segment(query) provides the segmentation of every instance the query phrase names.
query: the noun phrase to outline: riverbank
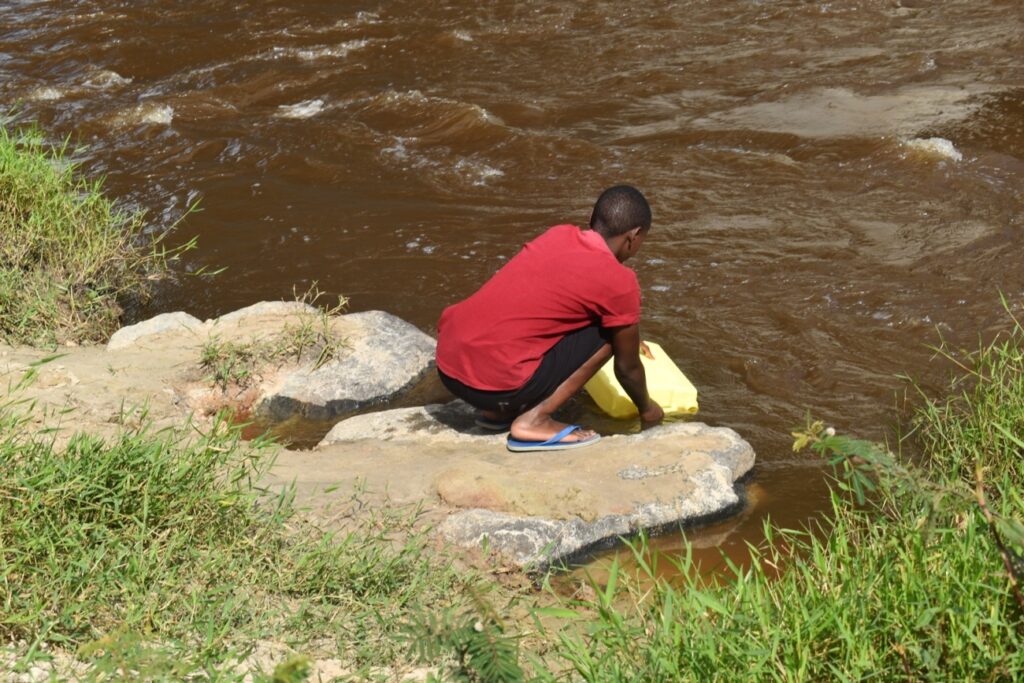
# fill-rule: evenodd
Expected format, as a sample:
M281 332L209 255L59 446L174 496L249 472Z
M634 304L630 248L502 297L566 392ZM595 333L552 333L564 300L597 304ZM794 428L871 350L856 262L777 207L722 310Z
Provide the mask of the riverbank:
M917 465L814 424L797 438L834 461L839 473L829 528L819 533L772 530L747 570L707 583L685 556L658 559L677 563L682 581L666 582L638 546L640 572L627 576L615 569L599 582L579 584L571 597L541 588L508 566L440 549L428 534L431 523L418 505L392 505L367 490L321 490L335 499L331 521L300 505L302 492L286 484L270 499L263 482L275 458L264 444L241 441L239 432L219 420L155 427L151 416L109 427L105 436L54 437L52 418L74 431L75 413L35 415L24 403L26 387L7 396L0 421L0 516L4 521L1 631L7 665L26 680L116 678L131 672L148 680L177 680L189 676L236 680L357 680L422 680L431 671L461 672L473 680L735 680L739 678L814 680L833 678L1012 680L1023 671L1021 606L1011 570L1019 572L1024 506L1020 494L1020 407L1024 405L1024 333L1017 327L1012 336L961 362L973 373L953 385L954 396L926 402L914 425L927 457ZM412 669L414 654L426 668Z
M475 425L475 411L441 389L432 370L434 340L410 325L381 311L332 316L302 302L262 302L205 322L180 311L117 330L105 348L68 348L56 357L33 348L0 348L0 381L21 385L22 398L37 408L25 416L63 447L79 432L112 436L144 422L155 428L174 429L189 421L204 428L219 414L253 422L243 432L249 439L269 429L291 444L289 427L298 422L324 436L314 448L285 447L260 484L267 486L295 485L302 507L317 507L329 519L344 497L329 492L360 487L382 505L419 506L446 541L534 570L564 561L624 535L722 518L743 507L742 488L735 485L754 465L754 452L735 431L694 422L664 425L641 434L609 436L587 450L509 457L501 436ZM410 408L393 407L402 401L415 403Z

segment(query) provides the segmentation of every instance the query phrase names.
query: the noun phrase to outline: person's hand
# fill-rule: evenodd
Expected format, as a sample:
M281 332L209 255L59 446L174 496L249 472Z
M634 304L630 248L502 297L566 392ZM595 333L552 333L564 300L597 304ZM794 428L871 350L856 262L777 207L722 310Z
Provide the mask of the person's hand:
M664 412L660 405L654 401L650 400L647 407L640 414L642 430L658 425L664 418Z
M649 347L644 341L639 341L639 347L641 355L653 360L654 356Z

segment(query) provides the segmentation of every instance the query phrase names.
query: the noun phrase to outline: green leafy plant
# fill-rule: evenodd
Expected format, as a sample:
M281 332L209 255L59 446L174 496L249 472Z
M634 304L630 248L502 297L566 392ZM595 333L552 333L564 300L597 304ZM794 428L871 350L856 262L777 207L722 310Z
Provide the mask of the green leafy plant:
M300 683L308 679L311 669L311 664L309 658L303 655L295 655L287 659L276 666L269 679L269 683Z
M236 385L243 388L247 387L253 382L259 364L272 357L271 349L264 343L253 342L243 343L226 341L216 335L212 335L200 348L199 366L208 373L207 380L226 391L230 385Z
M448 679L477 683L512 683L524 680L524 673L519 663L519 651L518 638L507 633L505 624L491 604L473 592L473 602L470 608L448 609L439 612L416 612L400 636L407 643L409 650L418 661L426 663L450 662L445 668Z
M661 579L642 543L632 548L637 574L626 576L614 565L604 585L593 584L593 598L566 601L556 612L562 625L543 634L558 643L537 668L541 680L629 681L648 680L749 680L794 681L843 680L1016 680L1024 676L1024 608L1020 587L1024 535L1021 455L1024 451L1018 406L1024 405L1023 337L1017 324L1006 336L972 354L955 354L965 375L954 380L950 396L926 399L915 418L915 431L905 443L922 445L912 456L840 434L813 420L793 435L797 450L810 448L835 469L831 516L817 528L798 530L765 527L765 544L750 548L751 562L745 569L725 558L730 578L706 583L689 555L659 558L676 566L674 583Z
M349 301L344 297L339 295L334 303L326 305L320 303L327 295L318 289L318 283L314 281L305 292L293 291L295 300L317 308L317 313L313 314L305 313L298 316L297 320L286 324L281 335L281 354L294 357L296 361L300 360L311 351L316 354L313 363L313 369L317 369L337 356L342 349L347 345L347 341L334 332L332 325L332 319L346 310Z

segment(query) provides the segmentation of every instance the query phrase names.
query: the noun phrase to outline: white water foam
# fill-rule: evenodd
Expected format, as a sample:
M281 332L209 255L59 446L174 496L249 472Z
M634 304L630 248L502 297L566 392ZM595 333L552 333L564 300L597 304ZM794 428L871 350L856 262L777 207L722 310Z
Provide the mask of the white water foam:
M278 108L276 115L281 118L302 119L310 118L323 111L325 105L323 99L312 99L289 105L283 105Z
M174 112L173 108L167 105L155 105L150 107L145 108L140 118L141 122L148 123L167 125L171 124L173 120Z
M294 54L299 58L306 61L313 61L325 58L344 58L352 51L361 49L370 44L370 40L361 39L359 40L352 40L336 45L297 50Z
M99 70L90 76L84 83L85 86L95 88L103 89L130 84L133 79L122 76L116 72L111 70Z
M61 99L64 95L63 91L59 89L51 87L39 87L34 90L28 95L28 99L36 101L52 101Z
M412 90L402 91L389 90L380 96L383 103L388 104L396 104L427 103L430 99L417 89Z
M459 176L470 181L473 186L484 186L489 179L504 176L504 172L487 164L469 159L461 159L454 164L454 169Z
M404 111L411 105L431 106L453 110L461 109L470 111L482 122L501 126L505 125L503 120L480 105L465 102L455 99L425 95L419 89L412 89L403 91L389 90L380 94L354 101L353 104L371 105L376 104L386 107L399 107Z
M904 141L903 145L910 150L924 156L949 159L958 162L963 159L962 153L958 151L952 142L944 138L936 137L923 139L913 139Z
M407 138L401 137L395 137L394 144L381 150L381 153L399 160L404 160L409 157L409 153L406 147Z
M334 25L335 28L351 28L355 26L376 25L382 23L378 13L366 11L361 11L356 13L355 17L351 19L344 19L337 21Z
M131 125L146 124L169 125L173 121L174 111L172 106L149 102L143 102L135 107L115 117L115 123L119 125Z
M405 245L406 251L414 251L421 252L428 255L433 253L437 250L437 245L427 244L423 244L422 242L425 238L422 234L409 241Z

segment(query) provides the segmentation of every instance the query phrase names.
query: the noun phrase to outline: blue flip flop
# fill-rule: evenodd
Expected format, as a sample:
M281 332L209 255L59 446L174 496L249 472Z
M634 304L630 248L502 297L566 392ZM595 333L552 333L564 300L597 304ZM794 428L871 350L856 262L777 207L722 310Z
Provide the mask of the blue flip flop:
M565 450L579 448L592 445L602 438L597 434L586 439L575 441L562 441L566 436L582 428L580 425L570 425L546 441L525 441L514 439L510 434L507 440L507 447L509 451L517 452L548 451Z

